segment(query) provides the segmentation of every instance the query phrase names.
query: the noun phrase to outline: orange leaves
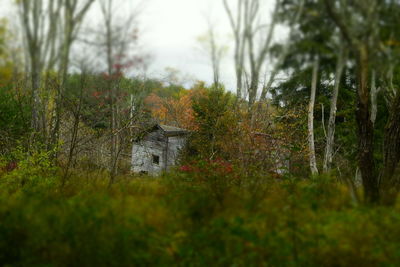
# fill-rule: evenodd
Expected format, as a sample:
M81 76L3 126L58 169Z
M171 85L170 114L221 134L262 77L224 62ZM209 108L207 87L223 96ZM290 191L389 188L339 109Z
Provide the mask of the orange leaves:
M147 106L150 110L154 118L158 119L161 123L169 125L176 126L190 130L195 130L197 127L194 120L194 113L192 107L192 98L199 93L198 90L190 90L185 94L181 94L177 99L173 98L162 98L157 95L153 93L146 98L145 102Z

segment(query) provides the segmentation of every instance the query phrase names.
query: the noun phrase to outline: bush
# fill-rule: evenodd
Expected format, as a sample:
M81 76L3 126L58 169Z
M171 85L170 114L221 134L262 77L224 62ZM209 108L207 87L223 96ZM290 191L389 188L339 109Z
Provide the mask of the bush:
M185 165L180 166L176 175L181 181L179 182L185 182L191 187L197 187L207 191L212 198L213 198L221 205L223 204L224 198L233 187L239 185L240 179L238 175L234 172L232 164L220 158L213 160L195 160Z
M270 181L268 193L259 199L259 205L251 207L247 205L252 196L247 188L224 182L228 189L218 191L223 198L222 205L215 196L213 179L230 181L235 175L235 170L221 172L227 163L204 161L164 175L161 179L137 178L122 180L108 189L106 178L87 180L74 173L65 188L60 188L57 171L46 172L47 164L30 173L35 180L16 186L5 186L4 181L26 179L28 172L21 167L0 178L0 264L12 266L150 266L157 265L200 266L395 266L400 259L399 205L395 207L354 207L346 188L334 180L327 177L319 177L314 180L301 180L290 178ZM39 153L26 161L38 163L37 159L47 157ZM98 172L91 176L100 176ZM188 173L187 167L193 168Z
M31 114L29 102L29 95L25 95L21 92L10 89L4 86L0 87L0 155L4 155L10 152L11 149L17 145L18 141L25 139L29 135L30 131L30 118Z
M16 192L20 189L24 190L29 189L33 189L40 185L46 187L38 190L46 190L46 188L54 188L56 180L55 177L58 171L58 168L54 166L50 156L54 154L54 150L49 151L43 150L35 150L27 152L20 146L12 151L11 155L8 159L8 163L3 168L6 172L1 176L0 185L12 192Z

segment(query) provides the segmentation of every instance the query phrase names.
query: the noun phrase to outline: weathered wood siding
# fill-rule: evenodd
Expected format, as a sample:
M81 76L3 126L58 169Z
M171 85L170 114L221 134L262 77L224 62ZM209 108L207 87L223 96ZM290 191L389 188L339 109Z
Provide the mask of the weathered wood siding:
M170 167L175 165L180 151L186 143L186 136L173 136L169 137L165 136L161 129L147 134L142 141L136 142L133 144L132 151L132 171L136 173L144 172L153 175L157 175L163 171L167 171ZM158 156L159 160L158 164L154 162L153 156Z

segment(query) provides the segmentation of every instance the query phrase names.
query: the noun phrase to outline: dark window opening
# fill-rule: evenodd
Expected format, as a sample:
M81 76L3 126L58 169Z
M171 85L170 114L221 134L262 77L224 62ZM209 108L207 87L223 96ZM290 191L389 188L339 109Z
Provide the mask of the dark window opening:
M161 158L157 155L152 155L153 164L159 165L160 159Z

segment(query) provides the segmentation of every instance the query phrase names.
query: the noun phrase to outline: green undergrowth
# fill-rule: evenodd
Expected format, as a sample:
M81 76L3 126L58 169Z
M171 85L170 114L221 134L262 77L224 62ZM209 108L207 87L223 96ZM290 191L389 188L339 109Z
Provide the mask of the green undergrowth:
M65 186L61 187L60 171L36 161L38 167L30 169L23 165L10 172L1 172L0 180L0 265L5 266L209 266L395 266L400 260L400 207L375 207L355 206L346 188L334 179L321 176L312 180L303 180L292 178L255 178L250 182L246 181L230 183L227 176L220 176L226 182L216 183L219 177L205 177L200 174L184 173L177 170L157 178L127 176L119 177L118 182L109 188L106 172L87 172L74 170Z

